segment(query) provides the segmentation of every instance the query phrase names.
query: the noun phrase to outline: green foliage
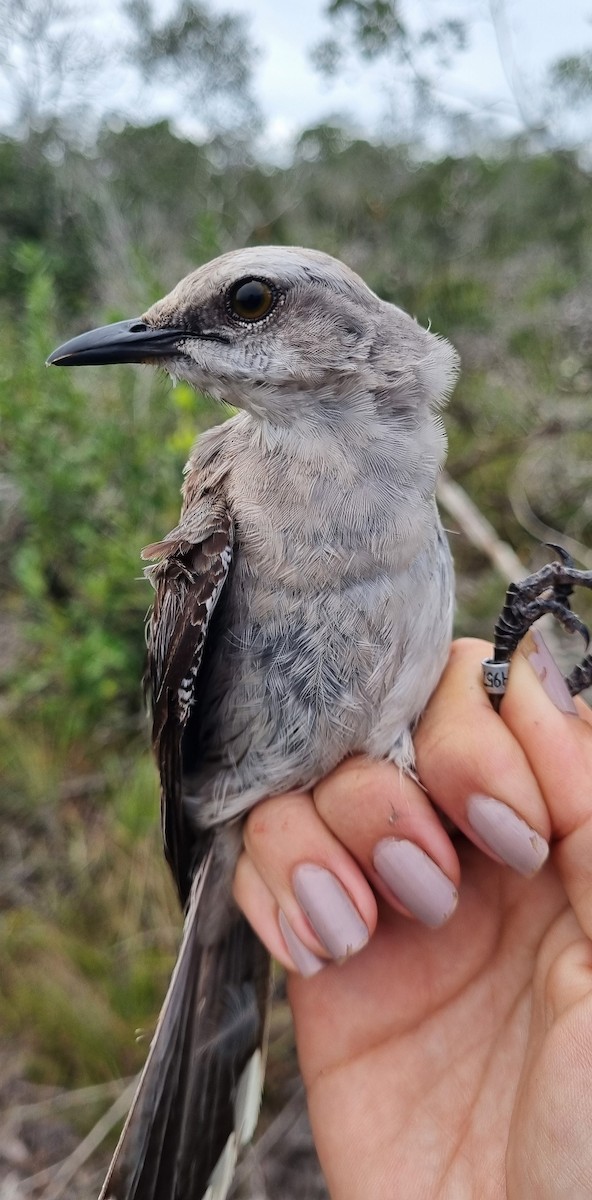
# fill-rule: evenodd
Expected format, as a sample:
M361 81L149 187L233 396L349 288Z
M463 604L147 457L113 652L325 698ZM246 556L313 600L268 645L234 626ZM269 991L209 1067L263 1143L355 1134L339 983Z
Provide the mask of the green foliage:
M205 5L194 0L178 0L175 8L165 19L155 20L154 7L149 0L125 0L124 9L132 23L134 38L129 50L130 57L152 84L157 80L175 85L179 93L199 111L208 117L213 126L250 124L256 119L256 107L250 91L251 67L254 52L248 37L246 18L230 13L214 14Z
M177 520L182 467L197 431L223 414L182 384L175 389L143 367L48 371L43 362L52 347L81 328L136 314L196 265L236 245L274 242L313 245L342 257L384 296L456 342L463 360L462 377L446 414L450 471L529 565L543 537L533 519L586 542L591 537L590 460L592 212L590 175L571 152L531 153L518 141L491 152L421 160L410 145L364 141L334 123L303 131L290 161L280 168L236 153L236 146L212 138L196 145L163 121L140 127L113 121L103 126L89 157L66 144L53 154L42 137L0 142L0 476L17 489L17 513L0 548L2 602L18 635L0 667L2 685L0 833L7 863L2 880L0 1024L26 1051L29 1074L45 1082L77 1084L135 1070L146 1054L133 1035L137 1026L152 1028L165 983L180 916L159 845L157 785L142 712L143 624L151 590L141 575L140 548L166 532ZM458 573L457 632L489 635L504 585L474 549L453 530L451 537ZM514 498L525 493L531 512L525 519Z
M69 729L89 736L104 726L112 728L140 708L140 680L143 668L143 618L150 602L150 588L141 580L140 549L176 521L182 468L190 439L201 421L208 419L211 411L186 389L171 393L150 375L132 371L98 372L96 378L45 369L44 361L57 338L52 316L52 287L42 262L28 247L20 259L30 278L26 317L9 344L13 384L3 390L0 402L3 467L20 489L25 527L12 556L12 579L20 594L27 644L13 687L21 705L34 706L54 720L66 719Z
M350 35L363 57L371 59L391 48L393 44L406 36L406 30L401 18L399 4L394 0L331 0L326 6L327 16L333 20L348 21L350 26ZM329 43L325 46L332 44L334 48L333 54L338 54L338 42ZM336 64L334 59L333 68Z
M54 279L57 298L61 307L72 313L84 309L92 295L95 275L91 219L96 207L89 197L85 203L86 217L70 187L73 181L69 173L59 169L46 157L41 139L34 136L24 142L0 137L0 302L11 307L19 307L23 300L28 282L27 258L23 245L42 252L44 260Z
M582 105L589 102L592 96L592 51L588 50L582 54L562 57L554 64L551 70L551 84L562 92L565 100L572 105Z
M59 881L48 859L37 851L38 868L34 886L21 891L0 917L0 954L3 964L0 982L0 1025L7 1036L28 1042L30 1076L44 1083L78 1085L136 1071L145 1057L145 1045L134 1036L134 1029L144 1026L150 1036L166 984L177 937L178 917L176 902L160 852L155 777L146 753L127 763L124 776L120 762L97 796L100 806L46 797L45 848L59 866ZM119 800L128 792L143 797L144 818L132 826L122 823ZM21 814L21 829L34 833L26 815Z

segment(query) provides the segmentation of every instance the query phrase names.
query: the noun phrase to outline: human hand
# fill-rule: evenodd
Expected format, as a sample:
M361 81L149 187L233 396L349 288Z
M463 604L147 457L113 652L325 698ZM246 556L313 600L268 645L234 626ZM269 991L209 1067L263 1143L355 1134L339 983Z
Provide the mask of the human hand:
M480 662L491 650L484 642L455 642L446 672L416 733L417 771L430 797L461 832L448 836L422 788L389 764L350 759L309 794L277 797L258 806L249 817L235 885L235 897L274 955L311 976L291 975L289 988L314 1137L333 1200L406 1198L579 1200L592 1194L592 716L583 701L572 702L558 672L531 633L515 657L500 715L494 712L482 687ZM318 966L351 950L342 965ZM552 857L545 863L547 839L553 839Z

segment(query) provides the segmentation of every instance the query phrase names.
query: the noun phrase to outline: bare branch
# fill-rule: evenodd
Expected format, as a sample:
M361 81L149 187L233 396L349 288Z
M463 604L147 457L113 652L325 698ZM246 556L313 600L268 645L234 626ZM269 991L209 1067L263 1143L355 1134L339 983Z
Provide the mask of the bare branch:
M443 472L438 486L437 497L439 503L457 523L468 541L486 556L505 581L518 582L527 577L529 573L510 545L500 539L495 529L470 498L461 486L450 478L447 473ZM560 662L564 661L565 653L556 631L557 627L552 617L547 615L540 619L540 626L551 651ZM557 539L563 544L566 539L558 534Z
M443 471L438 486L437 497L440 504L457 522L469 542L483 553L498 571L505 581L519 581L527 576L528 572L510 545L500 539L495 529L459 484L453 481L447 473Z

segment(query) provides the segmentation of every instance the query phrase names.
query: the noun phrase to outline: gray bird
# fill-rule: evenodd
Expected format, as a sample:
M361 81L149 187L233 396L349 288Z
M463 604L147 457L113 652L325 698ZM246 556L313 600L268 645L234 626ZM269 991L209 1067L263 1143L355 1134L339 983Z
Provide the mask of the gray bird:
M200 437L187 464L180 524L144 552L156 596L147 634L154 744L162 782L162 819L166 854L186 913L180 953L134 1102L101 1195L108 1200L224 1200L231 1182L237 1153L254 1132L262 1089L269 990L269 957L231 899L244 815L262 798L291 789L308 789L351 753L390 759L408 772L414 767L412 732L443 670L451 637L454 571L433 495L446 446L438 410L453 387L458 359L452 346L373 293L357 275L330 256L301 248L267 246L228 253L191 274L142 316L78 336L55 351L48 362L59 365L149 362L242 411Z

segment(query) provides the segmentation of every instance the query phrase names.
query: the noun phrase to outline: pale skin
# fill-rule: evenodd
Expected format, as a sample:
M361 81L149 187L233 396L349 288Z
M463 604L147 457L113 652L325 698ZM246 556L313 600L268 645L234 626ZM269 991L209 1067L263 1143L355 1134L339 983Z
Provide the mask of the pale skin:
M416 734L417 770L424 789L389 765L349 759L311 793L276 797L258 806L249 817L235 884L235 897L272 953L291 970L289 990L315 1142L332 1200L581 1200L592 1195L592 714L580 699L576 715L557 706L523 653L513 659L508 692L497 715L482 688L480 661L491 652L486 643L466 639L454 644L448 667ZM419 845L459 889L458 908L442 927L431 929L409 915L375 872L372 850L383 837L403 838ZM299 862L324 866L340 881L370 931L367 946L344 963L332 964L299 906L293 890L293 873ZM552 846L549 860L527 879L496 858L467 823L467 797L476 793L501 800ZM308 979L297 974L277 922L280 908L303 943L328 965ZM442 812L461 832L447 833L442 824Z

